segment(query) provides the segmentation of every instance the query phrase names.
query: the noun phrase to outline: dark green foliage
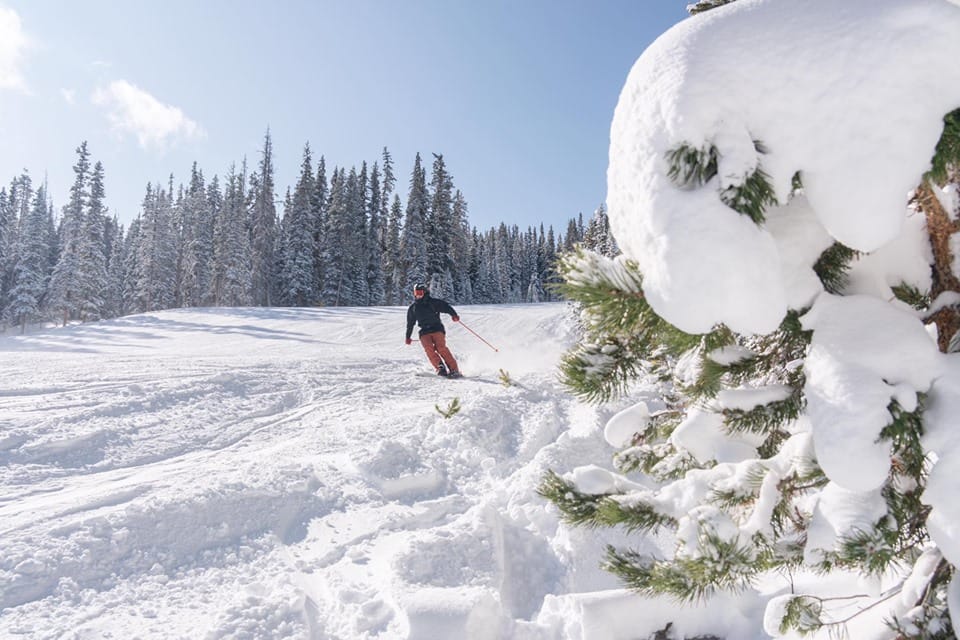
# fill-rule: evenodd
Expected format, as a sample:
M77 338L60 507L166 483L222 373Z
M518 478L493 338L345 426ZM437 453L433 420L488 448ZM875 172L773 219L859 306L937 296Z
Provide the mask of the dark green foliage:
M716 147L711 147L704 149L697 149L685 144L667 152L667 159L669 166L668 175L675 185L682 189L695 189L705 184L718 174L718 160Z
M930 308L931 300L928 292L924 292L913 286L906 283L902 283L891 288L897 299L909 305L913 308L919 311L925 311Z
M631 589L648 596L669 595L683 602L698 602L719 591L739 591L747 587L754 576L765 568L765 562L753 554L750 549L714 536L708 536L704 546L708 545L712 552L710 557L688 558L676 558L672 560L660 560L631 551L620 551L608 545L604 567L616 575Z
M564 356L560 366L562 380L577 396L590 402L605 402L623 393L629 383L643 373L665 373L667 360L682 353L699 342L701 337L684 333L663 320L653 312L642 293L640 275L635 263L606 257L579 247L572 253L562 255L556 268L563 279L555 288L561 295L579 305L584 332L579 345Z
M687 453L677 449L667 441L678 425L683 413L677 410L667 410L651 416L644 430L636 435L631 446L617 453L614 458L614 464L621 473L641 472L662 481L672 480L684 476L688 470L701 466Z
M625 504L614 498L608 498L600 502L597 514L597 522L605 526L623 526L628 532L643 531L654 531L662 526L676 526L676 521L672 518L656 511L654 507L635 500Z
M804 406L800 389L794 389L793 393L787 399L757 406L750 410L736 409L724 409L723 412L725 424L730 432L745 432L769 435L780 431L782 425L799 417ZM783 440L778 439L778 444Z
M699 188L716 176L718 171L718 152L715 146L700 149L684 144L667 152L666 158L669 165L668 176L678 188L687 190ZM733 210L748 216L758 225L764 221L764 211L777 202L769 176L759 166L755 171L746 177L741 184L724 188L719 195L720 199ZM766 152L761 142L755 141L754 145L759 155Z
M944 116L944 130L936 146L934 155L931 161L931 168L927 175L933 181L940 184L944 183L948 178L948 173L951 166L955 167L960 164L960 107Z
M692 16L733 2L735 0L699 0L695 3L687 6L687 10Z
M714 348L737 343L737 337L730 332L716 331L711 334L712 340L703 340L699 374L694 384L682 387L683 393L693 401L714 398L722 388L734 388L750 384L751 380L763 379L767 384L783 384L793 389L788 398L758 406L751 409L723 409L724 421L729 433L746 432L762 434L768 436L757 452L764 457L773 455L788 435L782 425L799 417L805 406L801 391L805 382L801 366L796 366L802 359L809 344L811 333L802 329L799 312L791 311L785 317L778 330L768 335L738 340L749 355L731 363L720 364L708 356Z
M592 343L582 344L562 357L559 367L562 381L576 396L585 401L593 403L601 403L623 394L629 385L644 369L644 356L647 344L639 339L623 338L609 338L602 343Z
M608 527L621 525L630 531L642 530L647 531L656 529L661 526L675 526L676 522L668 516L657 512L653 507L636 501L626 504L621 503L614 496L587 494L578 490L573 483L564 479L552 471L548 471L538 488L538 494L554 503L560 510L563 520L571 524L595 527L602 526Z
M769 176L759 168L748 176L742 184L734 187L729 187L723 190L720 197L724 203L732 209L751 218L755 224L760 224L765 220L764 213L768 207L778 204Z
M841 293L848 283L848 273L852 260L859 254L855 251L838 242L834 244L823 252L813 268L827 292L835 294Z
M803 595L799 595L790 599L786 606L786 612L779 626L779 631L784 634L792 629L798 631L802 636L815 632L822 626L821 617L823 610L823 599Z
M569 524L591 526L597 526L601 523L596 519L600 503L604 496L586 494L578 490L573 483L567 481L553 471L547 471L538 488L537 493L554 504L559 509L562 519Z

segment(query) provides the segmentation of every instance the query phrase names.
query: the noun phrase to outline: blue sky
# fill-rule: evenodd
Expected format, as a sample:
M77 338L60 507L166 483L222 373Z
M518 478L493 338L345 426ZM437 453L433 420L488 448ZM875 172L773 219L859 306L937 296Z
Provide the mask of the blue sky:
M336 1L168 0L0 1L0 185L27 169L38 183L46 174L57 209L66 201L77 144L87 139L92 157L105 165L107 205L126 224L137 215L147 183L186 182L194 160L209 179L245 157L255 166L268 126L273 137L278 198L295 182L305 142L331 166L351 167L378 160L385 145L393 156L400 194L404 201L415 153L420 152L429 166L433 153L442 153L455 182L467 199L471 224L484 229L503 221L524 227L542 222L559 230L581 211L587 218L604 199L609 127L618 94L635 59L659 34L686 17L686 0L483 0L366 0Z

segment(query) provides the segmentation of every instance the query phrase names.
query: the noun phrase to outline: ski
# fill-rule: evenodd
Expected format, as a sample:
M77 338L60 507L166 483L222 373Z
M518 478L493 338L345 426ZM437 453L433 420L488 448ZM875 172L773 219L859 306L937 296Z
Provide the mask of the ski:
M449 375L445 376L439 375L435 373L423 372L418 372L414 375L421 377L426 377L442 379L466 379L467 377L462 374L455 376L451 376Z

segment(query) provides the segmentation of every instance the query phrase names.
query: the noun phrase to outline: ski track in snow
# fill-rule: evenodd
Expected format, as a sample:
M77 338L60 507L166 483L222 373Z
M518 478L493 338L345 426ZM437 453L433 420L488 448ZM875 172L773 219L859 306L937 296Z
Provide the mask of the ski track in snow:
M432 631L430 601L453 594L472 621L479 616L495 633L542 638L531 621L548 592L561 592L570 580L545 538L557 522L531 488L547 466L568 463L555 443L582 407L559 388L554 366L571 339L571 320L563 305L464 307L461 312L475 330L501 343L496 354L460 329L448 325L450 343L469 379L433 382L414 375L429 369L421 349L402 344L405 309L203 309L168 311L0 339L0 636L39 638L413 638ZM456 396L463 408L449 420L437 413ZM499 384L499 369L507 370L516 385ZM599 436L584 437L596 448Z

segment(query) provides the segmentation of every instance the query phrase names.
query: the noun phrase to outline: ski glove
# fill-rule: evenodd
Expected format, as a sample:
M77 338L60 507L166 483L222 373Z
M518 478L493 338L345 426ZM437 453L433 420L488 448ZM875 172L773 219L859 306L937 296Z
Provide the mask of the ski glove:
M406 338L405 341L406 345L408 345L412 344L412 339L410 338Z
M455 315L453 315L452 318L453 322L459 322L459 316Z

